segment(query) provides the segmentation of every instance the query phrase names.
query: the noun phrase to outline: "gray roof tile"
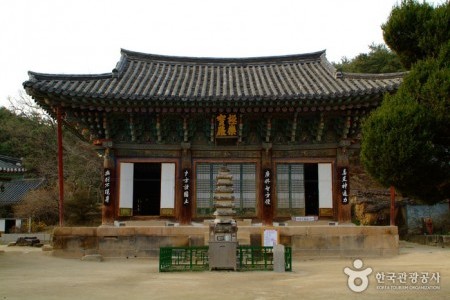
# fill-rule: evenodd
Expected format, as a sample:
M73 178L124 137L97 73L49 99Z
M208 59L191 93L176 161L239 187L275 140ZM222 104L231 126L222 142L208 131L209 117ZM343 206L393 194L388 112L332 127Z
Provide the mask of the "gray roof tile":
M32 190L36 189L45 181L42 177L37 179L17 179L6 182L1 183L4 187L3 191L0 191L0 205L10 205L18 203L25 195L27 193Z
M26 169L22 167L20 159L2 155L0 155L0 174L5 173L24 173Z
M29 72L30 79L23 84L31 95L68 95L73 103L82 102L86 104L98 104L98 99L110 99L109 105L115 105L124 100L129 100L129 104L139 101L145 101L140 104L150 101L208 101L227 100L240 101L268 99L277 100L289 100L316 99L321 101L375 94L381 95L386 92L396 90L402 81L403 73L383 74L348 74L336 75L336 71L326 59L324 51L307 54L271 57L241 58L197 58L154 55L122 50L122 56L113 72L105 74L89 75L69 75L45 74Z

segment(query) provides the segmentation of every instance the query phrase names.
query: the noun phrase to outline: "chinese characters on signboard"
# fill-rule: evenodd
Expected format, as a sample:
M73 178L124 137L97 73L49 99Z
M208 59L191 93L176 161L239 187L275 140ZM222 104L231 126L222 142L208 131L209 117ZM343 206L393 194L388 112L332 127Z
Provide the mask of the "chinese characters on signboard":
M189 205L190 201L190 170L188 169L184 169L183 172L182 186L183 202L184 205Z
M111 190L111 170L107 168L105 169L104 170L104 205L108 205L110 204Z
M263 191L264 205L269 206L271 205L271 198L272 200L271 192L272 194L271 187L272 186L271 183L272 177L271 170L269 169L265 169L263 173Z
M342 168L341 169L340 175L341 177L341 188L342 204L344 204L344 205L349 203L349 181L348 168L346 167Z
M217 124L216 137L236 137L237 135L237 118L236 114L219 114L216 118Z

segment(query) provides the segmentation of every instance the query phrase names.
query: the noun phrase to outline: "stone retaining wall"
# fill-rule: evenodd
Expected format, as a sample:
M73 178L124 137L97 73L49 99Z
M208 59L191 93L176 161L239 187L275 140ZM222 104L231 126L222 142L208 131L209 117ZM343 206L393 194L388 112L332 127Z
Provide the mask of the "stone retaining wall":
M420 244L431 246L435 246L445 248L450 248L450 235L408 235L407 238L408 241Z
M152 227L65 227L55 229L53 235L53 255L80 258L86 255L100 254L104 257L157 257L159 253L159 248L165 246L196 246L208 244L208 226L181 226L177 227L156 226ZM280 243L292 247L293 255L300 257L361 257L390 256L398 254L398 231L396 226L282 226L284 227L273 227L279 231ZM240 226L238 230L240 244L261 245L261 238L264 227L252 226Z

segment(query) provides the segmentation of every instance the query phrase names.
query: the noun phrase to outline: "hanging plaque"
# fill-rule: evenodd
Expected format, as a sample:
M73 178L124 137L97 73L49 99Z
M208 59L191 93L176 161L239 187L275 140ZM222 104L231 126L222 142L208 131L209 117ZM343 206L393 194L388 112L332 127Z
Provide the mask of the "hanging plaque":
M111 190L111 169L107 168L106 168L104 170L104 205L108 205L110 204Z
M263 174L263 193L264 205L269 206L272 204L272 176L271 169L264 169Z
M216 118L216 138L222 138L237 137L237 115L235 114L219 114Z
M349 179L348 168L346 167L344 167L340 169L341 189L341 202L344 206L345 205L349 203Z
M183 172L182 185L183 205L189 205L191 197L191 193L190 174L190 170L188 169L184 169Z

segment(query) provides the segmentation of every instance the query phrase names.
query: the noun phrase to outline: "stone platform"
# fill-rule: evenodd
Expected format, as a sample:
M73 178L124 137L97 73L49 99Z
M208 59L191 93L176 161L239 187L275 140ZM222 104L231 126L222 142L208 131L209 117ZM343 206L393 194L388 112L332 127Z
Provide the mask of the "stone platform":
M208 226L204 225L194 226L164 226L86 227L59 227L54 230L52 242L54 255L67 257L80 258L86 255L100 254L104 257L157 257L159 253L159 248L165 246L202 246L208 244ZM277 226L269 228L278 230L281 244L292 247L293 255L299 258L320 257L328 258L345 257L374 257L393 256L398 254L398 230L396 226L367 226L337 225L312 225L306 224L294 226L290 224L282 224L288 226ZM240 245L262 245L262 236L265 226L238 226L238 239Z

